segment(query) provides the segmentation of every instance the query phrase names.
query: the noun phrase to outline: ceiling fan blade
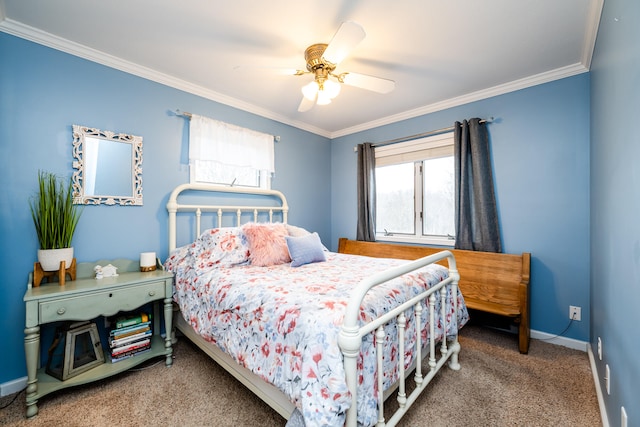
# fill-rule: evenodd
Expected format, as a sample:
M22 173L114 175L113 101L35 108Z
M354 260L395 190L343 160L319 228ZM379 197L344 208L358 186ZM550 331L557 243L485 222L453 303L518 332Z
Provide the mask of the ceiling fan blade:
M339 64L351 51L356 46L365 38L366 34L363 28L358 24L352 21L348 21L343 23L333 37L323 54L323 58L327 61L335 65Z
M380 93L385 94L394 90L395 86L395 81L367 75L349 72L341 76L344 84Z
M304 112L308 111L314 106L315 102L315 100L310 100L303 96L298 108L299 113L300 112Z

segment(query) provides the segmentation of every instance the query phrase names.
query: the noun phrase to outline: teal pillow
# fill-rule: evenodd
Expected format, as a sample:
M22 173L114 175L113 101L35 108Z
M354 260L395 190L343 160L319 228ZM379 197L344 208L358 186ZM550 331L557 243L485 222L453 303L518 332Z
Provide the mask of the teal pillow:
M298 267L306 264L326 261L326 259L323 246L318 234L316 232L303 236L297 237L287 236L285 237L290 256L292 261L291 264L292 267Z

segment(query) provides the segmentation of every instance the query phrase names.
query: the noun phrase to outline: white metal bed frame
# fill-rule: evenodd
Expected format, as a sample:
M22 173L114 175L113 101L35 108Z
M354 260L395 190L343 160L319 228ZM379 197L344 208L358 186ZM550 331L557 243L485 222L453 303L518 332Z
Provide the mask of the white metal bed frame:
M395 318L398 326L399 355L405 354L404 348L406 319L404 312L414 306L416 320L419 321L422 310L422 301L428 299L431 338L435 336L435 305L437 298L441 298L442 317L446 323L446 286L451 285L452 295L456 295L459 277L454 256L448 250L413 261L366 278L356 287L346 309L343 325L339 337L339 344L343 354L346 379L351 395L352 403L346 415L346 427L357 427L357 358L363 337L375 330L377 345L377 370L382 371L383 363L382 346L385 338L384 325ZM201 234L201 216L203 212L217 212L218 224L222 224L223 215L230 212L236 214L236 225L241 225L242 212L253 212L254 221L258 220L259 213L267 213L272 223L274 213L282 214L282 222L286 223L289 209L286 198L281 192L275 190L253 189L202 184L183 184L173 190L167 203L169 218L169 251L176 249L177 235L177 212L192 212L196 215L195 238ZM419 332L416 336L416 360L422 361L422 349L428 349L428 372L423 373L422 363L415 363L405 371L404 362L398 364L399 379L393 388L383 392L382 375L378 375L378 426L395 426L446 362L452 370L459 370L458 354L460 350L457 333L448 341L444 338L437 349L435 341L431 340L423 346ZM449 272L448 278L382 316L362 326L358 325L360 306L363 298L370 289L389 280L445 258L448 260ZM295 407L284 393L237 363L227 354L198 335L179 314L174 324L179 331L193 342L221 366L286 419L290 417ZM199 191L215 193L244 194L277 198L281 206L264 206L189 204L178 203L179 196L188 191ZM384 400L397 389L398 408L387 422L384 418ZM406 380L414 369L414 391L406 395ZM421 331L422 325L416 325L416 331ZM454 299L454 313L458 312ZM445 323L444 331L448 330Z

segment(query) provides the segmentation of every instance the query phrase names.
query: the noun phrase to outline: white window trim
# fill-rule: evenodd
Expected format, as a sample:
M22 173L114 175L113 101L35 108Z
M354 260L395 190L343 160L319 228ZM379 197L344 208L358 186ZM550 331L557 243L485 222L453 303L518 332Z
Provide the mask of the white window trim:
M418 244L440 246L453 248L456 244L454 239L441 236L420 236L401 234L386 235L383 233L376 233L376 241L385 242Z

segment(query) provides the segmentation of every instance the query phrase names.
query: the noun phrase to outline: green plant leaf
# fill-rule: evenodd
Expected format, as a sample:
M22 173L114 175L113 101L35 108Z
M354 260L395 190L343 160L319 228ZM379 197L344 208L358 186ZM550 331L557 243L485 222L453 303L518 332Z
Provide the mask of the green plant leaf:
M40 249L55 249L71 247L72 241L78 221L81 215L81 211L73 202L73 189L71 180L66 181L52 173L44 171L38 171L38 192L30 200L30 209L39 242Z

